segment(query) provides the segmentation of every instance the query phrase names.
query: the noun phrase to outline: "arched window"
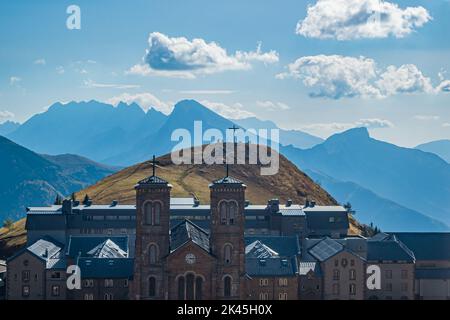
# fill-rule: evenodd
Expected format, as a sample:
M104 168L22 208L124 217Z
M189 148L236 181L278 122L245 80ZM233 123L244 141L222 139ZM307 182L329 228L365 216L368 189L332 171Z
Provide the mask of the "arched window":
M149 259L149 263L152 264L156 264L154 263L158 262L158 249L157 245L153 244L152 243L149 247L148 251Z
M227 265L231 264L232 260L232 246L230 244L226 244L224 247L224 251L223 253L224 259L224 263Z
M339 280L340 276L340 273L338 269L334 269L333 272L333 280Z
M161 203L159 202L155 202L153 205L153 225L160 225L161 206Z
M178 280L178 300L184 300L185 298L185 278L182 276L180 276Z
M156 295L156 279L154 277L150 277L148 281L149 283L149 297L155 297Z
M237 204L233 201L228 204L228 211L227 224L229 225L233 225L235 222L236 217L237 213Z
M224 225L227 224L227 204L224 200L223 202L221 202L219 207L220 219L220 223Z
M203 279L201 277L197 277L196 279L195 288L195 299L198 300L202 300L202 291Z
M194 278L195 278L193 274L188 274L186 277L186 300L194 300Z
M144 206L144 221L146 225L151 225L153 224L152 209L152 203L150 202L146 202Z
M224 280L224 297L231 297L231 277L229 276L225 276L223 282Z

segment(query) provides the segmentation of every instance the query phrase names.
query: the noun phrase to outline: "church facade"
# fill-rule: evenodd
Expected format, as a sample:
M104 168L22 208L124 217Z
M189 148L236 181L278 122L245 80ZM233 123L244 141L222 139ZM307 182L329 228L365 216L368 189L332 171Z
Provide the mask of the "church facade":
M185 300L222 299L245 299L245 242L244 238L245 220L245 184L229 176L213 182L210 186L211 220L209 233L188 220L184 221L170 229L170 197L171 185L166 181L154 175L136 184L137 211L136 224L136 238L134 274L130 295L131 299L176 299Z

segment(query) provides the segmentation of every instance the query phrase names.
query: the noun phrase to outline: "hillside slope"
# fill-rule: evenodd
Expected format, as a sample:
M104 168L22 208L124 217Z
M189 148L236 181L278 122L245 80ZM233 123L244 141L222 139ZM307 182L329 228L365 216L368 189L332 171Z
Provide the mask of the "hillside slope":
M436 154L449 163L450 163L450 140L437 140L439 141L434 141L427 143L419 145L415 148L426 152L428 152Z
M43 156L35 153L5 138L0 136L0 201L2 205L0 213L0 222L9 217L15 219L24 217L26 206L37 205L48 205L53 203L57 194L69 196L68 195L87 186L112 173L115 169L91 161L87 159L72 155L54 156Z

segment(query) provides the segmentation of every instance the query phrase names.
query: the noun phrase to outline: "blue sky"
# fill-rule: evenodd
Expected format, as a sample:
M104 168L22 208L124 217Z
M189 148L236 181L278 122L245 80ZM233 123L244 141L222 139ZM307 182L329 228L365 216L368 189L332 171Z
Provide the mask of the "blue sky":
M446 82L450 77L450 2L446 0L420 1L383 1L380 8L381 25L379 29L354 22L366 17L362 13L350 18L328 4L330 0L308 1L236 0L218 1L199 0L179 1L30 1L0 2L0 123L8 119L22 122L57 101L84 100L95 99L114 103L121 99L141 102L144 108L153 105L167 113L174 103L185 98L194 98L226 116L239 117L254 115L262 119L271 119L284 128L300 129L323 137L356 126L367 125L374 137L405 146L412 146L431 140L450 138L450 85ZM73 3L81 8L81 30L67 30L66 25L66 8ZM321 15L343 20L346 30L327 23ZM369 6L376 0L359 0Z

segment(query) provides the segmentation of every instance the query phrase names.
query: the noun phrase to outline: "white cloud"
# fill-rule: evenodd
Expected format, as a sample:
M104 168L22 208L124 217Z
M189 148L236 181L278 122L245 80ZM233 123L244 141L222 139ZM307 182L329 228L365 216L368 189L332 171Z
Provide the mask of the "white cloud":
M450 128L450 123L443 123L442 126L446 128Z
M307 130L314 131L320 133L320 132L328 134L348 130L352 128L365 127L369 129L377 129L392 128L396 126L390 121L383 119L372 118L370 119L361 119L354 122L342 122L320 123L316 123L300 126L301 130Z
M212 102L207 100L203 100L199 102L215 112L226 118L233 119L241 119L250 117L255 116L252 112L246 111L241 103L227 104L219 102Z
M65 70L63 66L60 66L56 67L56 72L59 74L64 74L65 72Z
M421 27L432 19L428 11L421 6L413 7L400 8L397 4L386 1L378 0L319 0L313 5L308 7L307 14L304 20L298 22L296 30L296 33L306 37L324 39L349 40L367 38L385 38L391 36L398 38L404 37L416 30L414 29Z
M120 102L124 102L128 104L135 102L145 110L147 110L152 107L168 115L173 109L170 104L164 102L159 99L151 93L139 93L137 94L124 93L113 97L107 100L106 102L113 105L117 106Z
M407 64L397 68L394 66L389 66L384 73L380 74L380 79L375 83L380 89L384 96L393 95L399 93L410 93L419 92L432 93L434 90L430 78L424 76L420 70L415 65Z
M450 91L450 80L445 80L434 89L430 78L424 76L420 70L414 65L408 64L397 67L392 65L385 68L378 68L374 60L364 57L351 57L336 55L318 55L302 57L287 66L287 71L276 76L279 79L292 78L301 80L305 86L310 89L309 93L311 97L321 97L335 99L356 97L369 98L385 98L393 95L405 93L434 93Z
M356 127L364 127L372 129L386 128L390 128L394 127L394 125L391 121L382 119L376 119L371 118L373 119L362 119L356 122L355 123Z
M434 115L416 115L415 114L414 119L421 121L436 121L440 119L440 116Z
M22 81L22 79L20 77L16 76L11 76L10 79L10 84L11 86L18 85L18 83Z
M14 118L14 114L12 112L5 110L4 111L0 110L0 121Z
M267 101L258 101L256 102L257 106L261 107L270 111L285 110L291 109L290 108L287 104L280 102L276 102L265 100Z
M214 42L207 43L205 40L197 38L191 41L183 37L175 37L171 38L159 32L154 32L149 35L148 41L149 45L142 63L135 65L126 72L130 74L149 75L192 79L201 74L210 74L232 70L247 70L251 68L251 62L258 61L266 64L273 63L278 61L278 53L274 51L264 53L261 49L260 43L255 51L249 52L238 51L233 55L228 54L226 50Z
M97 83L89 79L90 80L84 80L84 86L88 88L105 88L124 89L128 89L139 88L140 86L141 85L127 84L113 84Z
M37 65L46 65L46 60L42 58L38 59L36 59L33 63Z

